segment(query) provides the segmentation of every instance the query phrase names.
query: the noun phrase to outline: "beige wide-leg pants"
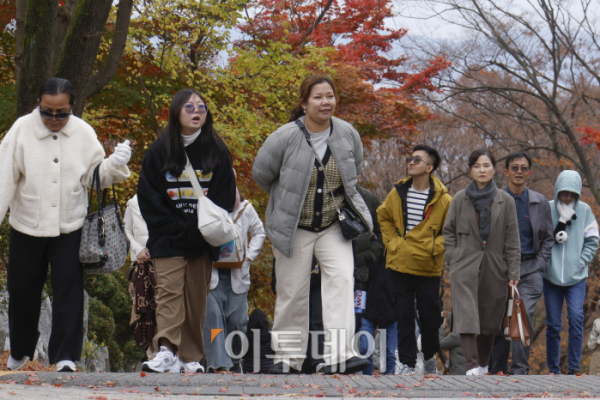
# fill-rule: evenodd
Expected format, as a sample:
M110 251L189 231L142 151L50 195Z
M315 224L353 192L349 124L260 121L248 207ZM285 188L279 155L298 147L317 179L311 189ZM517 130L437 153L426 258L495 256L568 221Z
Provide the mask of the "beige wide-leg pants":
M212 263L207 252L203 256L193 259L187 259L183 257L161 258L154 259L155 274L158 292L156 298L156 318L158 330L153 340L153 347L159 349L158 342L160 338L166 338L172 343L181 361L188 362L200 362L205 355L202 332L206 313L207 296L209 291L212 267Z
M276 353L275 362L284 362L299 371L306 356L309 321L309 289L312 259L313 253L318 260L321 270L321 285L323 309L323 320L326 337L324 361L326 365L334 365L345 361L354 356L352 341L355 327L354 304L354 262L351 242L343 238L339 224L335 222L332 226L321 232L312 232L297 228L293 246L293 258L288 258L274 248L276 275L276 290L277 294L272 335L273 347Z

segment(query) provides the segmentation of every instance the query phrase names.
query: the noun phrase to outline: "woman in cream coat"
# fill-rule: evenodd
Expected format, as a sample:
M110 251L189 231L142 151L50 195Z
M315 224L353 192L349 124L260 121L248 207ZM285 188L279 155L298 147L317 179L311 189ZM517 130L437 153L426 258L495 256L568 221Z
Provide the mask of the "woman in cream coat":
M517 285L520 277L520 244L515 202L509 194L497 188L493 178L495 170L495 160L489 150L475 150L469 158L469 169L473 180L466 189L458 192L451 202L443 232L445 243L445 261L449 264L454 322L454 332L459 333L467 365L467 375L483 375L487 373L489 361L493 347L494 336L500 333L508 295L507 285Z
M73 85L65 79L53 78L44 83L40 89L37 108L17 120L0 143L0 219L4 217L10 206L9 222L11 226L7 280L9 296L9 324L11 352L7 367L12 370L22 369L28 359L32 359L39 336L38 327L42 291L50 263L53 297L52 330L48 349L50 364L57 364L57 371L75 371L74 361L80 360L83 338L83 274L79 261L81 231L87 211L87 190L91 185L94 168L100 163L101 186L105 188L130 176L127 166L131 153L128 141L118 145L113 154L105 160L105 153L92 127L81 119L71 114L74 101Z

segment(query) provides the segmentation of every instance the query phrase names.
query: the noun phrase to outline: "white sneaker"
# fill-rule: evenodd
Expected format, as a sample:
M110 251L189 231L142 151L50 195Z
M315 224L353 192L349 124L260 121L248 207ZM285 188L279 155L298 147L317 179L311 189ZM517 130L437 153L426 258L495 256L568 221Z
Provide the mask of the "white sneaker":
M21 360L18 360L12 357L12 355L10 355L7 364L7 368L10 370L18 370L22 369L29 359L29 357L28 356L24 356Z
M483 367L481 366L478 367L479 371L479 375L486 375L488 372L488 366Z
M56 365L56 371L59 372L76 372L76 367L75 365L72 361L68 360L61 360L63 361L59 361Z
M321 373L324 372L325 364L326 363L318 363L315 369L316 374L317 373Z
M144 362L142 366L142 371L151 372L165 372L180 373L180 363L178 357L165 347L161 346L158 353L156 355L152 360Z
M191 362L185 363L187 362L180 361L180 369L184 371L187 371L197 373L204 373L205 371L203 366L198 362Z
M479 367L475 367L475 368L468 370L466 373L467 376L471 375L474 376L480 375L479 372Z
M396 375L415 375L415 369L408 366L400 362L399 362L396 367Z

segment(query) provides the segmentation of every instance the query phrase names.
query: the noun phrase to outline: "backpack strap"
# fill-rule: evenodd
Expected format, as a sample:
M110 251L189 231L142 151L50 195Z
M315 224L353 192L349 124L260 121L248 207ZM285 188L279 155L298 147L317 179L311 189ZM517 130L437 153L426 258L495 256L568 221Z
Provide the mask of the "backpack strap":
M249 203L248 201L237 215L235 219L233 221L234 224L237 224L237 222L243 213L246 207L247 207Z

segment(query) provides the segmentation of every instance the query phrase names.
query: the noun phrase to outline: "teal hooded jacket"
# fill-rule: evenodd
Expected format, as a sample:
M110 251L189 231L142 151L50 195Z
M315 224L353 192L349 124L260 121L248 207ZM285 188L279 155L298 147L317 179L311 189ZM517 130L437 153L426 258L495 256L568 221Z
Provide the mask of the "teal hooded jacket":
M554 228L558 224L560 215L557 208L558 196L559 192L564 191L574 192L578 195L574 209L576 218L571 220L571 225L567 225L566 230L569 239L564 243L554 243L544 278L556 285L563 286L570 286L578 283L588 277L588 263L592 261L595 256L599 243L599 233L597 221L589 205L580 200L582 189L582 180L578 172L570 170L564 170L558 177L554 189L554 200L550 201L551 214Z

